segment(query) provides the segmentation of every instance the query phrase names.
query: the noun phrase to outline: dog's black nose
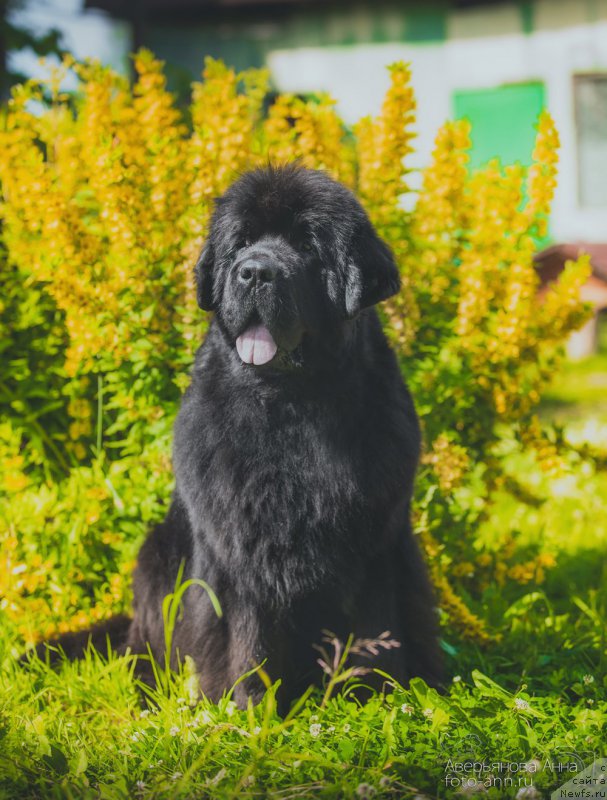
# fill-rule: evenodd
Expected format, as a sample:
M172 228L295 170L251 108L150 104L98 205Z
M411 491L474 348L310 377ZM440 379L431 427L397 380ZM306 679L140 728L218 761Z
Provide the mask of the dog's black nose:
M238 275L240 282L246 285L252 285L257 284L270 283L274 281L276 274L276 269L270 265L253 260L248 260L239 267Z

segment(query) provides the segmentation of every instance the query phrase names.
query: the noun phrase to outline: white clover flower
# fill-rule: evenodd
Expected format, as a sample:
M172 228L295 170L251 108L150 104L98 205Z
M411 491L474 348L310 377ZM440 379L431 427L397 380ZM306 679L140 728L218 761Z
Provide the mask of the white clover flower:
M315 723L310 725L309 729L310 735L314 738L318 737L321 731L322 726L318 723Z
M145 781L139 780L136 782L136 786L139 791L143 791L146 787Z
M414 710L413 706L410 705L406 703L403 703L400 708L401 712L410 715L412 714Z
M183 773L177 771L172 774L171 779L172 781L176 781L183 777Z
M521 698L515 698L514 703L516 709L519 710L526 710L530 708L529 703L525 700Z
M149 716L150 715L150 711L149 709L145 709L141 711L139 715L140 719L143 719Z
M143 732L139 732L137 731L132 734L130 738L134 742L140 741L143 737Z
M590 684L594 683L595 679L593 675L589 674L585 674L583 677L583 681L585 685L590 685Z
M369 784L365 783L361 783L356 789L356 793L359 797L366 798L371 797L376 794L375 788Z
M455 675L452 680L453 683L457 683L461 682L462 679L460 675Z
M391 779L387 776L382 776L379 781L379 785L383 788L385 788L391 785Z
M342 729L344 733L348 733L349 732L351 728L350 724L346 723L343 727Z
M227 771L225 768L221 768L213 777L208 780L208 785L214 785L220 782L226 777Z
M315 714L310 716L310 722L313 723L318 721L319 719L318 715Z
M172 726L169 730L169 734L174 737L178 735L180 732L180 728L177 726Z
M428 718L430 718L433 716L434 710L430 708L427 708L423 709L423 715Z
M335 730L335 726L329 726L327 729L327 733L333 733Z
M256 735L257 735L261 732L261 728L260 726L256 726L253 730L253 734Z

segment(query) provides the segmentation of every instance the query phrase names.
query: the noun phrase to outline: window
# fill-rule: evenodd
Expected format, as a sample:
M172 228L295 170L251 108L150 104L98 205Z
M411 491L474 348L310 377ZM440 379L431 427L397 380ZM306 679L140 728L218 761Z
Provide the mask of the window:
M577 132L578 173L578 197L581 207L607 207L607 74L576 76L574 80L574 97Z

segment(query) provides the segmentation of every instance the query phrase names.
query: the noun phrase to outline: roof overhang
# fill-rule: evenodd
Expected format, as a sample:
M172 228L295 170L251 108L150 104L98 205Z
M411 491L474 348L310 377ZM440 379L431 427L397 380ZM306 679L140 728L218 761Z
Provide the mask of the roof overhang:
M85 8L98 8L117 18L132 19L143 16L149 19L158 18L167 18L173 15L181 16L185 14L202 18L208 15L213 16L222 11L253 11L266 12L296 8L326 6L332 7L353 5L352 0L85 0ZM442 0L438 1L437 6L460 8L504 4L505 0ZM412 8L427 7L428 3L418 0L407 0L398 4L404 8ZM371 11L377 8L377 0L367 3ZM386 0L386 2L394 4L394 0Z

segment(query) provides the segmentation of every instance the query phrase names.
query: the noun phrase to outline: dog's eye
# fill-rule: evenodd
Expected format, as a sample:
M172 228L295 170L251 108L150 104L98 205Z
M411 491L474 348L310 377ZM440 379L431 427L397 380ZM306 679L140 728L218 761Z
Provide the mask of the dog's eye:
M312 244L309 242L304 242L301 246L302 251L308 253L310 253L314 252L314 248Z

